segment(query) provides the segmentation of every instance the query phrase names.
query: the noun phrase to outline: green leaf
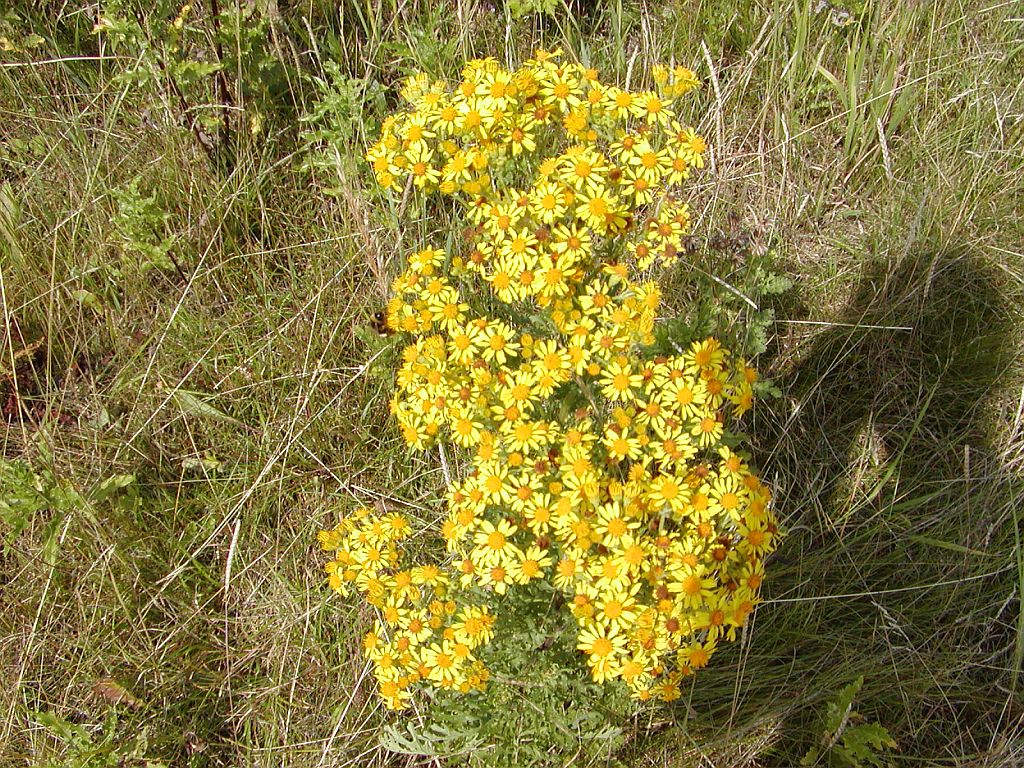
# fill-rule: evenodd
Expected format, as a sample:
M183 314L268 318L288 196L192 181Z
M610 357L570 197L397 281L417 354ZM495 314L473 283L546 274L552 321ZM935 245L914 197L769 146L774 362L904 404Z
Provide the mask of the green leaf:
M7 537L8 543L12 542L28 524L33 515L47 508L48 502L39 479L25 461L0 462L0 521L10 528Z
M841 730L851 711L853 700L859 692L864 682L864 677L860 676L853 682L843 688L839 693L835 700L829 703L827 710L825 722L825 729L830 738Z
M123 489L133 486L136 482L136 476L133 474L120 474L108 478L100 482L90 493L90 498L95 502L103 501L114 496Z
M837 747L836 751L853 766L860 766L866 763L875 766L880 766L884 764L877 751L895 749L897 745L883 726L877 723L865 723L848 728L843 735L843 743L841 747Z
M386 726L378 739L380 744L390 751L401 754L435 757L450 757L473 751L482 741L469 732L453 730L443 725L432 723L423 727L417 727L410 723L403 732L394 726Z
M172 76L178 81L179 85L184 86L190 85L210 76L221 69L218 62L181 61L173 64L169 69Z
M92 738L88 730L82 726L71 723L51 712L36 711L31 714L35 720L59 739L67 744L80 750L92 746Z
M78 304L97 313L101 313L103 310L102 300L94 293L84 289L77 289L71 295Z
M196 395L198 394L179 389L173 392L171 397L180 408L188 415L219 421L237 426L244 426L243 423L218 409L205 400Z

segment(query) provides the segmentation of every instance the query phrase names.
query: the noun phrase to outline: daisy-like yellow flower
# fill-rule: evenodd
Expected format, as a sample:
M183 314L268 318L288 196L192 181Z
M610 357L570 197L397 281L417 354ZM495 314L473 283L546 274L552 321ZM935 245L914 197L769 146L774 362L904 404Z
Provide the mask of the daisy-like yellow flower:
M549 554L535 545L526 550L518 561L513 561L511 568L511 575L514 581L519 584L525 584L532 580L543 578L547 569L551 567L553 560Z
M438 683L443 687L454 687L461 679L463 674L451 644L446 642L442 644L434 643L420 652L421 661L427 671L426 677L430 680Z
M562 218L567 210L567 189L564 185L551 181L541 181L531 191L529 197L529 211L532 216L544 224L552 224Z
M623 121L635 114L634 110L638 108L639 99L630 92L614 86L610 86L605 89L604 95L605 99L605 109L611 116L620 121Z
M639 607L637 596L642 585L638 583L634 583L628 589L614 590L608 590L599 595L595 603L595 610L594 621L598 624L607 627L610 631L626 633L631 629L637 618Z
M560 174L560 180L573 189L579 192L601 192L606 185L609 168L606 158L600 153L584 146L571 147L563 156Z
M578 106L582 103L583 89L574 67L566 65L546 71L547 76L541 81L539 91L541 103L563 114Z
M433 152L426 144L420 143L411 147L406 151L405 156L409 164L409 171L414 184L417 188L426 189L437 184L441 175L440 170L433 165Z
M592 187L577 195L575 212L577 217L583 221L591 228L603 234L625 225L625 218L623 206L618 197L614 192L606 188Z
M707 146L703 138L696 134L692 128L684 127L674 120L670 122L669 147L687 162L689 166L696 168L704 168L704 156Z
M669 155L665 150L657 151L647 141L643 141L636 148L633 157L629 160L629 165L635 168L637 172L652 185L658 184L670 167Z
M619 657L625 655L626 641L625 635L601 623L595 623L579 633L577 647L587 655L593 678L597 682L601 683L614 678L620 674Z
M474 562L483 567L491 567L496 564L503 564L521 556L521 551L510 541L518 529L506 520L499 520L497 524L492 523L488 520L483 520L480 524L474 537L478 556L474 558Z
M628 363L623 363L615 361L603 370L601 377L602 393L610 400L615 402L631 400L633 396L633 391L640 388L643 382L643 378L640 372L635 369Z
M649 124L666 125L674 118L674 114L663 98L654 92L646 91L635 95L630 108L631 114Z
M520 347L518 343L514 341L515 335L514 331L504 323L497 321L488 325L484 332L486 341L480 354L484 360L493 361L500 365L504 365L510 357L518 353Z

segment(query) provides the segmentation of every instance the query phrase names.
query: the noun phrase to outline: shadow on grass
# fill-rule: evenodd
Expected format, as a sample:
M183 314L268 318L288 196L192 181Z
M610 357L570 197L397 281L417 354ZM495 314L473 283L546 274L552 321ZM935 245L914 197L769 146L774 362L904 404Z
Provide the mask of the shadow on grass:
M853 706L891 731L905 755L948 761L959 755L989 755L1019 734L1022 709L1014 697L1017 627L1015 501L1023 485L1006 471L986 405L1013 363L1017 299L996 267L965 250L910 254L894 265L868 268L837 324L820 332L794 366L776 378L786 397L763 405L753 432L771 449L756 458L776 492L775 506L790 532L769 568L765 598L745 647L733 646L696 678L690 703L711 722L777 745L772 752L782 765L821 740L819 724L829 698L862 673L867 682Z
M993 452L982 408L1013 360L1011 303L993 266L966 252L909 256L889 270L876 268L865 274L839 325L822 332L783 384L782 390L796 399L800 407L786 419L769 461L788 462L784 476L814 481L795 485L789 498L780 498L780 510L799 516L794 522L813 523L797 510L819 509L830 496L841 493L863 450L856 446L867 437L876 464L899 463L899 475L934 484L969 480L971 458L982 459ZM845 507L842 499L830 499L832 509Z

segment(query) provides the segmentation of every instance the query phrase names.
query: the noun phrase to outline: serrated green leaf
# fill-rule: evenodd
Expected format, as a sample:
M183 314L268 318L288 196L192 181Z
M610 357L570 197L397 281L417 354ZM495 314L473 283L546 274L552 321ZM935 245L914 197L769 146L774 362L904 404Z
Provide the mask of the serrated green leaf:
M896 748L896 743L882 725L873 722L860 724L847 728L842 737L842 746L836 749L853 765L858 766L865 763L878 766L883 764L881 757L877 754L877 750L888 750Z
M828 704L825 725L825 729L829 741L835 734L840 731L852 708L852 703L862 686L865 679L861 676L842 689L834 700Z
M472 733L453 730L441 724L432 723L422 727L409 724L403 732L394 726L386 726L379 737L379 743L388 750L396 753L432 757L451 757L473 751L482 741Z

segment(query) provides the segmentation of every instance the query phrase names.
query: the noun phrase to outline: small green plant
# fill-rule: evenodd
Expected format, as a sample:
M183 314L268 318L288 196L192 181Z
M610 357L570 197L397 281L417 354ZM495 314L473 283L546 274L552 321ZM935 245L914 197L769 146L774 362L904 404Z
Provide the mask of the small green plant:
M556 11L560 5L559 0L507 0L507 6L513 18L518 19L530 14L540 14L550 16L554 16Z
M59 741L63 749L59 756L48 757L35 764L48 768L164 768L165 764L146 757L149 748L147 728L143 728L131 738L120 738L117 732L118 719L115 712L111 712L97 729L71 722L51 712L34 712L33 719Z
M57 478L50 469L33 467L27 460L21 459L12 461L0 461L0 520L5 526L5 548L9 549L19 535L39 517L49 510L57 512L43 524L41 538L42 560L51 566L56 562L60 527L66 512L84 505L85 500L69 482Z
M702 31L702 36L710 46L720 46L723 52L735 55L745 53L756 37L759 26L755 13L757 6L753 4L726 2L722 3L709 3L704 6L703 11L693 22L697 23Z
M158 204L155 194L145 195L139 189L141 179L137 176L126 187L111 190L111 195L116 203L116 211L112 220L114 230L122 248L122 269L126 271L137 271L143 274L154 269L163 270L181 269L174 261L172 251L176 238L168 232L167 222L171 216Z
M775 311L770 307L764 306L764 300L774 296L782 295L793 287L793 281L786 275L772 271L769 267L755 266L747 273L744 285L744 297L735 297L735 301L750 299L756 303L756 308L746 306L742 307L745 313L745 322L743 326L745 337L742 342L742 347L748 356L753 357L761 354L767 350L770 332L775 320Z
M157 9L146 17L131 2L112 0L104 4L94 31L115 52L136 62L116 74L113 81L162 99L192 131L199 145L211 156L233 144L237 135L261 136L266 115L275 109L287 88L286 69L270 44L269 21L253 4L239 4L222 11L215 0L206 14L191 3L156 0Z
M85 308L100 314L107 304L120 305L120 295L127 279L156 273L176 276L183 281L187 279L183 268L174 251L179 239L169 226L170 215L159 202L155 191L147 194L140 189L143 180L138 176L124 186L109 191L114 210L111 220L113 245L119 250L117 258L110 258L101 253L91 254L83 266L75 272L79 286L73 293L74 299Z
M33 31L30 24L23 20L19 14L12 10L0 12L0 53L11 54L30 53L44 44L45 39Z
M376 134L380 127L380 117L386 108L384 90L377 80L370 78L357 78L347 75L335 61L325 61L323 67L325 76L312 79L319 98L311 112L301 119L304 129L299 138L304 148L302 170L320 172L337 181L324 188L325 194L340 196L344 189L343 180L353 178L365 169L355 151L365 143L368 135Z
M123 508L134 507L139 503L135 474L121 474L108 477L99 482L86 494L80 493L71 482L58 476L48 464L49 454L44 447L40 447L40 460L33 462L23 458L9 461L0 459L0 521L4 528L5 549L9 549L20 534L36 522L41 525L41 559L50 567L56 563L59 550L60 531L69 514L80 512L91 515L95 504L116 500Z
M509 593L503 605L502 633L496 634L488 649L489 683L478 695L469 697L450 691L430 689L425 698L422 720L387 726L380 743L393 752L449 758L453 764L482 768L507 768L533 766L587 765L614 752L625 743L627 718L636 709L626 691L597 683L578 673L578 652L574 645L572 621L559 610L560 596L546 584L539 582Z
M886 728L879 723L869 722L853 708L853 703L863 684L865 677L861 676L840 691L836 698L828 703L821 729L820 745L811 747L800 761L802 766L830 765L839 768L861 768L865 766L886 766L890 764L882 753L895 749L897 744L890 736Z

